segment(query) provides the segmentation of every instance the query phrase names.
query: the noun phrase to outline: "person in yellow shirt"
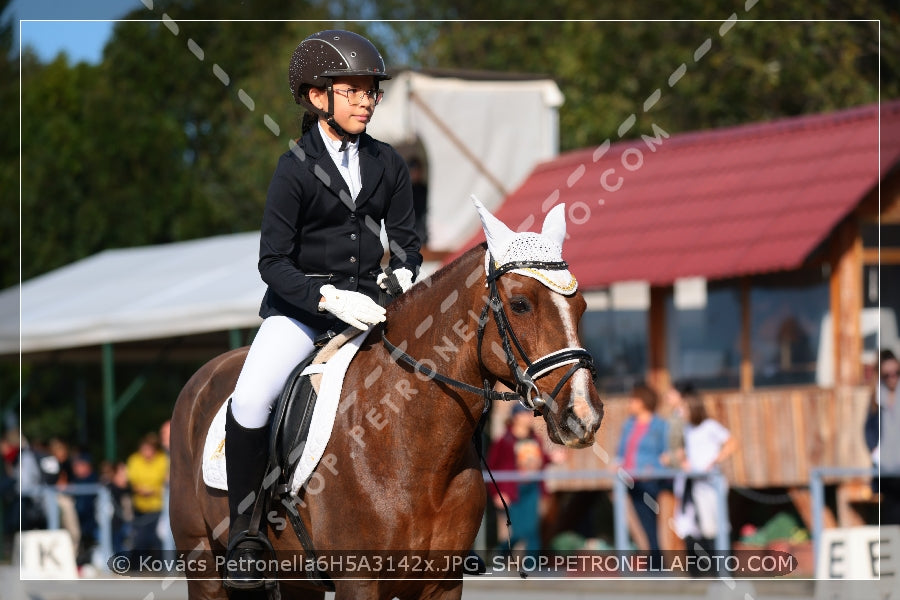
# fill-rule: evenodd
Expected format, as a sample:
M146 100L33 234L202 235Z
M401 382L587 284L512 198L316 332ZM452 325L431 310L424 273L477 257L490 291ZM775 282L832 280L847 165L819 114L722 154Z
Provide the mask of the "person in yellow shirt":
M162 544L156 532L159 519L163 508L164 492L169 473L169 461L167 455L161 450L159 438L156 433L149 433L142 438L137 451L128 458L126 467L132 494L133 514L133 549L136 556L150 556L155 559L161 556Z

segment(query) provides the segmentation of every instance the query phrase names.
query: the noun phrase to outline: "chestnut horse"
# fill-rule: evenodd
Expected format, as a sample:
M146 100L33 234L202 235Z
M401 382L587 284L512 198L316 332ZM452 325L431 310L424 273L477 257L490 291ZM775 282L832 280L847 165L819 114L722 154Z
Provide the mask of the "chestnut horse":
M500 380L519 392L515 396L543 415L551 441L573 448L590 447L602 418L602 404L591 379L593 368L589 355L579 347L576 330L586 305L580 293L561 295L534 278L503 270L486 272L485 244L472 249L428 279L421 282L388 306L386 326L372 330L346 372L340 406L331 438L314 475L318 483L301 490L294 503L317 553L348 551L448 551L464 557L473 544L486 504L485 486L472 437L489 400L502 396L490 388ZM193 376L178 397L171 423L171 524L179 552L221 557L227 544L228 512L226 493L206 487L200 470L204 441L212 419L232 391L248 349L241 348L212 359ZM461 598L463 566L459 563L440 572L386 573L379 578L333 578L336 598ZM286 521L286 507L274 502L267 510L269 537L276 552L304 552L292 527L272 527ZM280 572L280 594L293 598L323 598L326 589L299 573L286 580ZM203 578L187 572L191 600L226 598L215 570ZM515 267L565 268L565 263L519 264Z

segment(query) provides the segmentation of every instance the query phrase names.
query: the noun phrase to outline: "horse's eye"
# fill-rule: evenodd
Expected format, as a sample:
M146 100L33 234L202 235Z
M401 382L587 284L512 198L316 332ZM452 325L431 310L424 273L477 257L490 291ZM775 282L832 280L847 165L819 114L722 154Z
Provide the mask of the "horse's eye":
M519 296L511 299L510 304L512 310L516 313L521 314L529 312L531 309L531 305L527 299L523 297Z

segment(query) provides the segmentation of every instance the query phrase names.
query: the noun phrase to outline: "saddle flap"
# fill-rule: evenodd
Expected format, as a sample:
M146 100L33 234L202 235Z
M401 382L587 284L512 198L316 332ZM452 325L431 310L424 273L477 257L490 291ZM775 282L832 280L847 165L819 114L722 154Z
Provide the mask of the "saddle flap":
M270 448L270 467L278 466L281 470L279 478L283 481L287 482L299 461L308 435L317 396L309 375L303 375L303 371L313 362L318 353L314 353L299 363L288 378L284 388L274 408L271 423Z
M280 490L297 492L298 485L306 480L298 466L303 456L308 440L322 381L326 371L330 369L340 374L336 381L332 374L330 394L326 393L323 400L330 413L330 421L327 425L329 434L340 391L344 371L368 332L349 327L328 341L324 347L314 352L298 364L286 381L285 386L273 410L271 421L270 452L270 469L276 466L280 468L279 481L288 485L280 486ZM322 440L317 440L312 449L316 455L321 451Z

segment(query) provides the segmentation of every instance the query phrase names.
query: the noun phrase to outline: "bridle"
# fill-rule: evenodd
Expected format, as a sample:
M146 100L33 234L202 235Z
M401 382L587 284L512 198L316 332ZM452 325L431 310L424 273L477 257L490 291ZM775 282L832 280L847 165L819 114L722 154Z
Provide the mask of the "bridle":
M493 389L486 378L480 388L443 375L407 354L404 350L390 343L382 329L383 344L395 361L402 361L428 377L461 390L479 394L485 398L485 411L492 400L518 400L522 405L538 414L546 408L545 396L538 388L536 381L557 368L571 365L567 371L547 397L553 401L565 384L579 369L586 368L591 372L592 378L597 376L591 353L580 347L564 348L550 353L534 361L530 360L511 326L499 294L497 279L510 271L519 269L564 270L568 268L567 262L522 261L510 262L498 267L488 253L488 271L486 280L489 290L489 296L478 320L477 341L477 353L480 364L484 366L482 355L483 339L487 323L493 314L501 341L510 375L509 381L499 377L499 381L516 392L501 392ZM521 368L513 348L524 361L526 368Z

